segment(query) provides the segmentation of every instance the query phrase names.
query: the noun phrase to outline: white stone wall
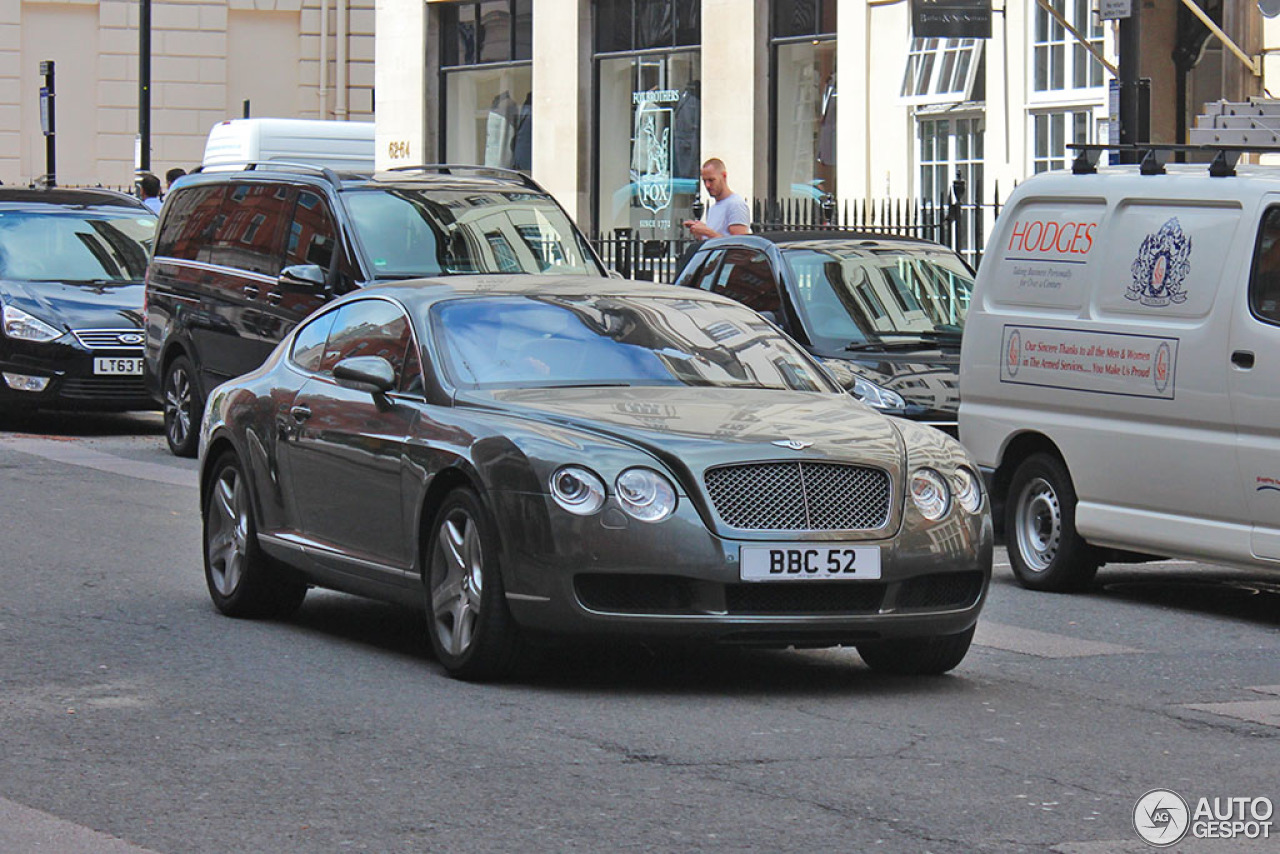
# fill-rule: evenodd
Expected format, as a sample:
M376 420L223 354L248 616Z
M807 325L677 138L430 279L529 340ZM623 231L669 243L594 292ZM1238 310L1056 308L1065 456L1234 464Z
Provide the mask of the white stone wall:
M346 0L347 60L346 116L337 115L339 0L323 0L328 16L327 39L322 47L322 0L153 0L151 47L151 169L159 175L175 165L189 169L200 162L208 129L218 121L241 116L244 97L250 98L253 115L266 115L252 105L271 106L275 115L372 121L374 82L374 0ZM27 183L45 172L45 148L38 121L38 62L54 58L57 75L58 136L57 176L59 184L129 185L132 181L138 125L139 3L135 0L0 0L0 182ZM63 15L73 28L89 7L96 10L95 45L46 35ZM321 97L321 50L326 54L323 101ZM24 14L29 32L42 34L39 39L23 38Z

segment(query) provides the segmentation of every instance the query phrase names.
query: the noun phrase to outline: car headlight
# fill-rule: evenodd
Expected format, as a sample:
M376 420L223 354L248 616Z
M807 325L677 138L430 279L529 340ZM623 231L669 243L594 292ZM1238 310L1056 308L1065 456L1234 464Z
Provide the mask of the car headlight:
M900 410L905 408L906 402L897 392L884 388L861 377L855 377L851 391L853 395L865 403L877 409L888 410Z
M606 497L604 482L590 470L576 466L565 466L556 470L551 476L549 484L552 497L561 508L572 514L586 516L598 512L604 504Z
M949 511L951 500L951 491L943 477L935 470L928 468L920 468L912 474L910 482L910 493L913 501L918 509L925 518L934 521L942 518Z
M977 475L969 468L961 466L956 469L954 476L954 492L956 500L964 510L970 513L977 513L982 503L982 492L981 483Z
M2 327L5 335L14 339L41 342L51 341L61 337L63 333L49 324L14 306L5 304L3 308L2 317Z
M677 501L675 488L666 477L655 471L647 468L636 467L623 471L614 482L618 499L624 510L630 515L640 521L649 522L658 522L670 516L674 511Z

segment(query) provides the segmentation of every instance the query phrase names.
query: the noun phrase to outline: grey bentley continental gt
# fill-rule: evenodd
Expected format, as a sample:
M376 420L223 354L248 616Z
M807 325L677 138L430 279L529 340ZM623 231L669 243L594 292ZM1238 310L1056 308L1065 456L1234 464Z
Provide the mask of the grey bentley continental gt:
M752 310L717 294L613 280L497 275L405 282L366 288L338 300L296 327L259 369L218 387L210 396L200 442L205 573L217 609L235 617L287 616L315 585L425 609L434 652L447 673L468 680L500 677L530 637L587 633L694 639L765 647L854 645L870 668L895 673L943 673L966 655L988 587L992 561L992 524L978 471L961 445L937 429L880 414L842 390L815 360Z

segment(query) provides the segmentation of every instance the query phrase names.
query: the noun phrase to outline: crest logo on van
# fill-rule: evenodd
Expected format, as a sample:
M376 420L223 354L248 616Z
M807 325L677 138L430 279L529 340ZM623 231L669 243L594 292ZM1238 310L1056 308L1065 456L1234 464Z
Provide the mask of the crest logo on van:
M1183 283L1190 271L1191 237L1184 233L1176 217L1168 220L1157 232L1144 238L1137 257L1131 267L1133 282L1126 291L1125 297L1147 306L1159 307L1186 302L1187 296Z

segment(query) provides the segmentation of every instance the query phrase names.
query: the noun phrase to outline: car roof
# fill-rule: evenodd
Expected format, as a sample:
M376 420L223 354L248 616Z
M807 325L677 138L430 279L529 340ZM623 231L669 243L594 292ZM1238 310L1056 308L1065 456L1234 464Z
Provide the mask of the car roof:
M140 200L135 197L122 192L100 188L34 188L0 187L0 203L56 206L95 207L124 207L133 211L140 210L152 213Z
M183 186L234 180L257 179L305 183L316 186L330 186L339 191L358 189L391 188L417 188L470 190L516 190L547 195L546 191L529 176L518 171L493 167L446 164L432 164L398 167L390 170L374 172L343 171L301 162L266 161L235 164L217 164L191 173L183 179Z
M937 242L915 236L871 231L841 230L777 231L756 232L746 235L734 235L708 240L702 248L707 249L732 246L750 246L763 249L769 243L775 244L780 249L800 248L817 244L827 247L836 247L855 243L864 248L879 245L943 249L950 252L949 247Z
M344 301L370 295L386 295L408 304L421 305L462 298L525 296L551 296L565 298L606 296L617 297L646 297L670 299L687 299L694 298L688 290L667 284L576 275L476 274L388 282L359 289L344 297ZM734 306L741 305L736 301L713 293L696 291L696 298Z

